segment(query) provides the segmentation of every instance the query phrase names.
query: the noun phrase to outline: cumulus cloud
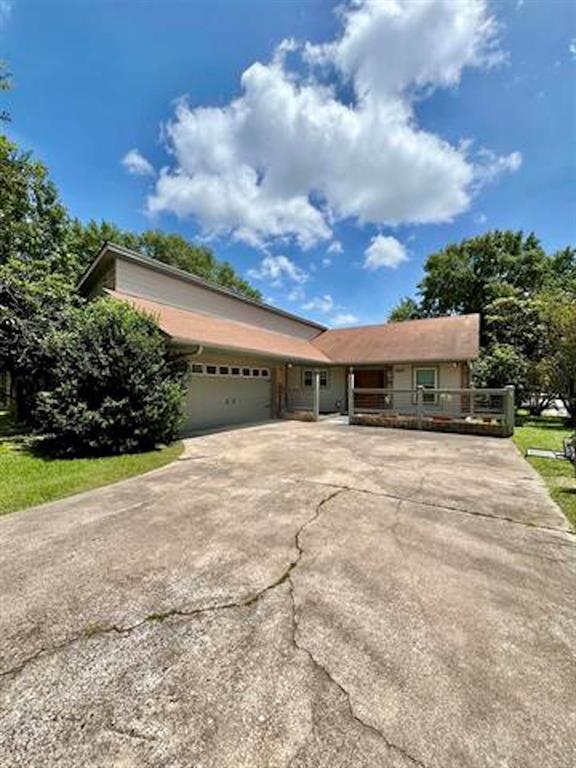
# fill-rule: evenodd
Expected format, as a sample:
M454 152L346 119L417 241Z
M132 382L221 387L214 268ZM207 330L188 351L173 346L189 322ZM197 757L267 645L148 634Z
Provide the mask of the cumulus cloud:
M371 241L370 246L365 250L364 268L373 271L383 267L395 269L402 263L407 261L408 257L404 245L395 238L390 236L376 235Z
M249 270L248 274L251 278L268 281L274 286L280 286L287 280L300 284L305 283L308 279L308 274L287 257L283 255L274 256L272 255L266 255L262 260L258 268Z
M325 313L331 312L334 308L334 299L328 294L321 296L312 298L303 305L303 309L311 311L315 311Z
M569 51L573 59L576 59L576 37L570 41L569 46Z
M138 149L133 148L123 157L121 162L124 167L130 174L142 176L151 175L155 175L154 169L151 163L142 155Z
M350 313L342 312L337 314L330 319L330 325L335 326L344 326L356 323L358 319L354 314Z
M225 234L255 246L265 246L273 239L293 239L304 249L331 238L333 224L344 218L378 225L385 224L446 222L467 209L481 181L468 143L454 144L418 126L412 104L437 88L456 86L465 67L489 67L502 58L497 42L498 28L485 0L388 0L384 2L353 0L341 12L342 29L335 40L319 45L282 41L269 63L255 62L241 76L241 95L224 107L193 106L182 100L163 132L172 164L161 172L147 206L151 213L169 211L181 217L193 216L207 234ZM480 158L482 183L495 179L502 170L515 170L512 158ZM299 56L296 68L288 64Z

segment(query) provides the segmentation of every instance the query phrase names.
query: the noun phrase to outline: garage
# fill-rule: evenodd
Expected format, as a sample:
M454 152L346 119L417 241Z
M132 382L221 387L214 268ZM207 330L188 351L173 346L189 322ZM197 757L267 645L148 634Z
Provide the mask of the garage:
M259 365L238 364L219 361L192 361L189 366L189 386L185 403L185 418L183 428L185 432L262 421L272 418L272 389L270 368Z

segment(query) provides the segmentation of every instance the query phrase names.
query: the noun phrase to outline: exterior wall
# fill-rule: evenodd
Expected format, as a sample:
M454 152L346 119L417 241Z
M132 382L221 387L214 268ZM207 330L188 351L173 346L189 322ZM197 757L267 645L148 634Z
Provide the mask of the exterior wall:
M332 412L346 408L346 368L342 366L328 367L328 387L320 389L320 412ZM313 370L314 366L292 366L287 368L287 377L286 386L288 405L295 408L312 409L313 405L313 388L303 387L303 370ZM341 405L337 406L339 400Z
M436 364L414 362L410 364L394 365L393 374L393 389L408 390L415 389L414 374L415 369L422 367L427 368L433 367L437 369L438 389L458 389L462 387L462 366L468 364L457 362L444 362ZM426 411L436 411L448 414L459 411L459 395L449 395L436 404L426 403ZM404 393L395 393L391 410L401 413L411 413L415 411L414 398L410 392Z
M117 257L116 262L116 289L135 296L139 296L193 311L197 311L226 318L235 321L253 325L300 338L311 339L320 334L320 329L300 321L279 315L267 309L206 288L176 277L169 276L147 267Z
M206 351L202 355L188 356L187 360L190 365L194 363L211 363L230 366L268 368L271 374L270 379L254 380L238 377L213 377L190 374L184 409L185 417L181 430L185 432L197 429L237 424L271 418L273 411L273 391L275 371L270 359Z

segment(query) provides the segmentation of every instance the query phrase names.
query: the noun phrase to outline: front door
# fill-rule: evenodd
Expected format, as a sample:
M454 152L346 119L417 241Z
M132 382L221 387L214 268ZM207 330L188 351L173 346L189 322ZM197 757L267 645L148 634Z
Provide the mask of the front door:
M359 369L354 372L355 389L391 389L392 383L392 367L385 367L377 369ZM355 399L355 408L362 410L380 410L391 406L392 399L391 394L386 396L378 393L362 393L356 392Z

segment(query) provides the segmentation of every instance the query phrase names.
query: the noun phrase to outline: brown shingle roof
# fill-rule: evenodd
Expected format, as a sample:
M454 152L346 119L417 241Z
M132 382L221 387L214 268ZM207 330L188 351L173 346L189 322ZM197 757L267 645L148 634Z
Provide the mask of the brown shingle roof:
M138 308L154 316L161 329L176 341L225 349L231 349L301 362L351 364L458 361L475 359L479 353L479 314L464 315L360 327L329 330L322 332L311 341L223 318L191 311L115 291L108 291L112 296L129 302Z
M229 349L304 362L329 363L328 359L323 352L307 340L218 317L182 309L150 300L111 290L107 292L116 298L129 302L138 308L154 316L160 328L176 341L212 347Z
M455 316L409 321L362 327L328 330L313 339L312 343L334 363L359 364L366 363L454 361L475 359L479 353L479 314Z

